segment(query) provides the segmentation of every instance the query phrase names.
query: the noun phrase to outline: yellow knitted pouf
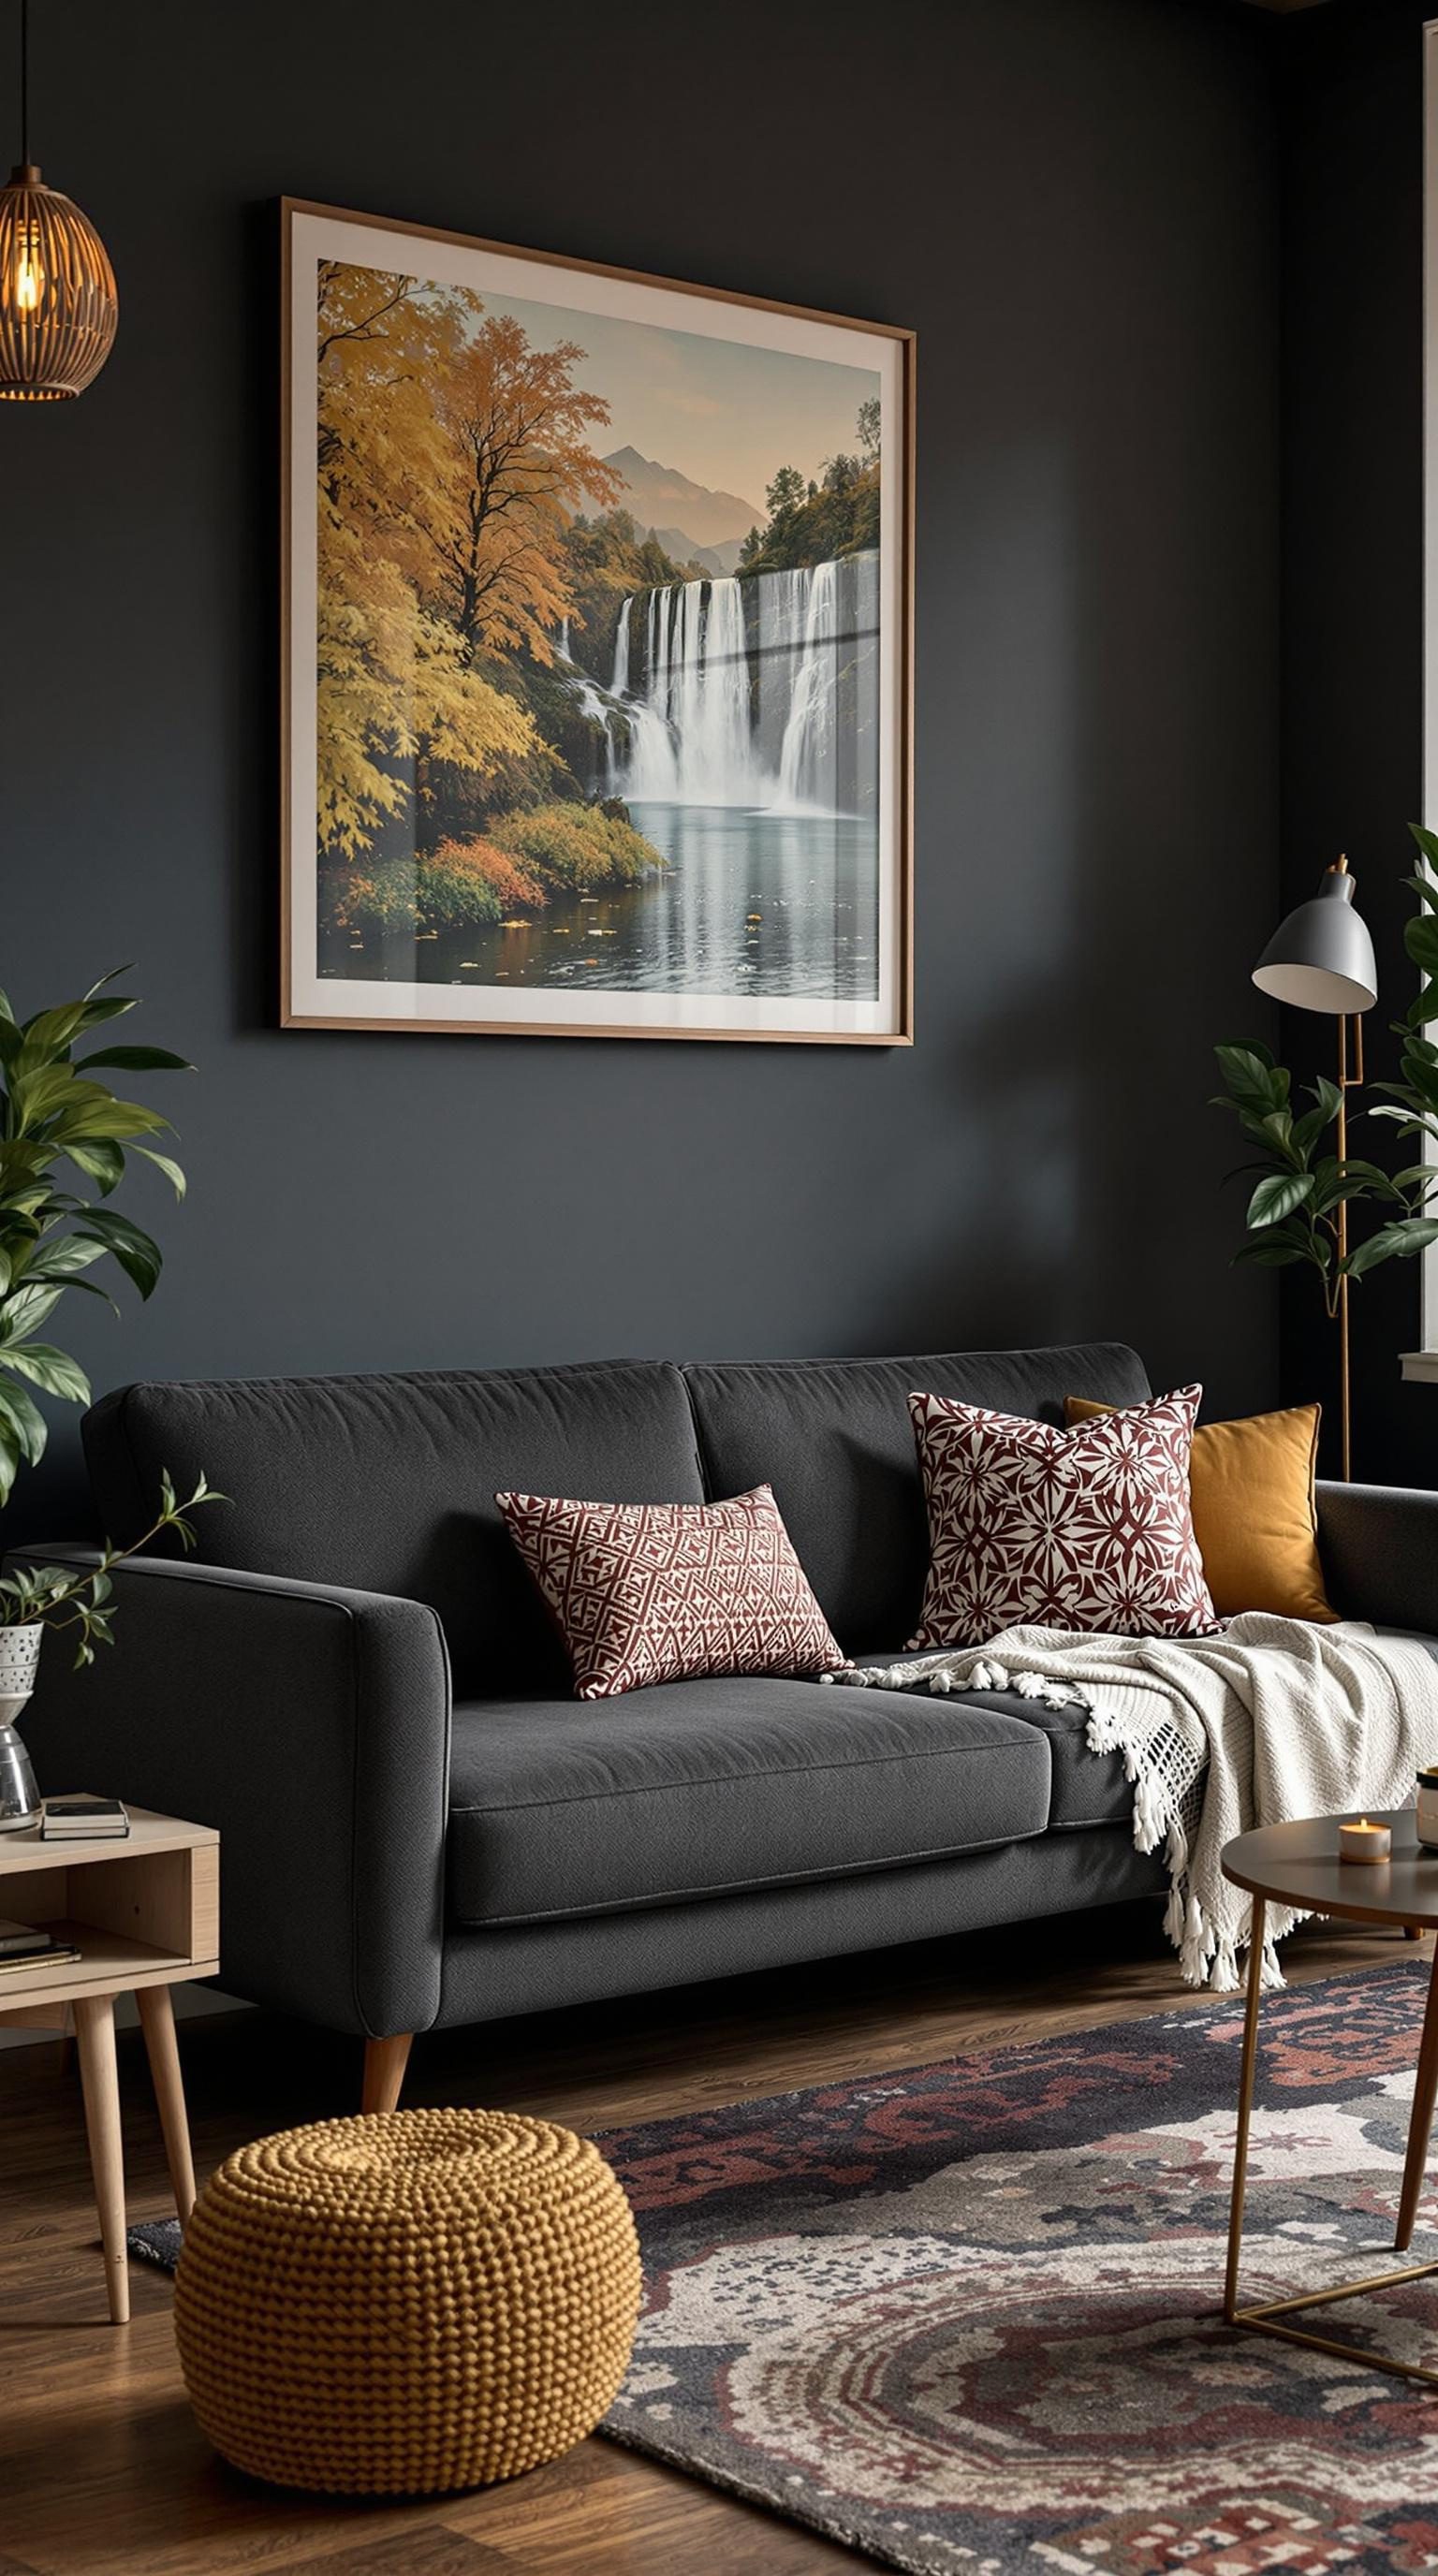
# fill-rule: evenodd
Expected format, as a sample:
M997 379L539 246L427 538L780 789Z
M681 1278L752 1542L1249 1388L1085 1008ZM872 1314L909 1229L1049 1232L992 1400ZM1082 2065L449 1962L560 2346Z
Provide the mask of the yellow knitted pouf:
M186 2386L202 2427L220 2453L239 2468L277 2483L337 2493L437 2493L510 2477L558 2455L594 2428L616 2396L631 2350L641 2292L637 2233L620 2184L591 2143L547 2121L478 2111L415 2109L321 2123L261 2139L228 2158L198 2200L186 2232L176 2280L175 2327Z

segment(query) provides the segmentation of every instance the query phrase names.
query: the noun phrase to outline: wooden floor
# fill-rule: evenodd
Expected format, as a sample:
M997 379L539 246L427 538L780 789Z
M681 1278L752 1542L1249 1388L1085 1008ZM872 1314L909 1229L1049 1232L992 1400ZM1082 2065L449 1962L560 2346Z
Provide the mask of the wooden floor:
M170 2282L134 2266L132 2325L108 2326L76 2085L48 2046L0 2056L0 2576L201 2576L202 2571L322 2570L322 2576L506 2576L811 2576L861 2564L845 2551L597 2439L513 2485L433 2505L339 2507L264 2490L222 2467L190 2417L173 2353ZM1135 1908L995 1933L416 2043L406 2099L524 2108L588 2129L900 2066L1172 2007L1182 1996L1152 1908ZM357 2107L359 2048L253 2014L181 2028L200 2182L232 2147L261 2132ZM131 2218L166 2214L163 2153L140 2050L121 2041ZM1388 1934L1315 1924L1285 1945L1291 1982L1421 1953Z

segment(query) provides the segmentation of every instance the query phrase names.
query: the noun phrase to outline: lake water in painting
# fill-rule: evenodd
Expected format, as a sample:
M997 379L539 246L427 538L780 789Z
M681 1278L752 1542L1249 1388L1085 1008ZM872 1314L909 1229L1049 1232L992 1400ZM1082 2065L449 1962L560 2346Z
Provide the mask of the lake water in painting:
M634 824L670 862L664 876L588 898L555 897L541 915L504 925L445 932L418 944L409 932L366 937L362 946L341 932L326 941L322 969L327 975L447 983L764 996L868 998L878 989L878 866L875 826L862 818L636 802L629 805Z

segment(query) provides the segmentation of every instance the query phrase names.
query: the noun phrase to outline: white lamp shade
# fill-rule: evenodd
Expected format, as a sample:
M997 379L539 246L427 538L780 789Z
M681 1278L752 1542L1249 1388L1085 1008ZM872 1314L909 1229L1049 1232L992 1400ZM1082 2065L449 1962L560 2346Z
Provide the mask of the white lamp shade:
M1260 990L1286 1005L1333 1015L1365 1012L1377 999L1376 965L1371 935L1353 903L1354 879L1343 870L1329 869L1317 895L1295 908L1280 924L1253 971L1252 981Z

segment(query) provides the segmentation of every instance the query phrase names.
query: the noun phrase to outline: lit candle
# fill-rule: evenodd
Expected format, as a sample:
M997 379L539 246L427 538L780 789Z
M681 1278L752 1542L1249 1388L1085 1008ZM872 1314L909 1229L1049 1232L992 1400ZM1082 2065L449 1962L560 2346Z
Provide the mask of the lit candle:
M1345 1861L1363 1863L1387 1862L1391 1855L1391 1831L1388 1826L1370 1822L1366 1817L1358 1821L1341 1823L1339 1827L1339 1857Z

